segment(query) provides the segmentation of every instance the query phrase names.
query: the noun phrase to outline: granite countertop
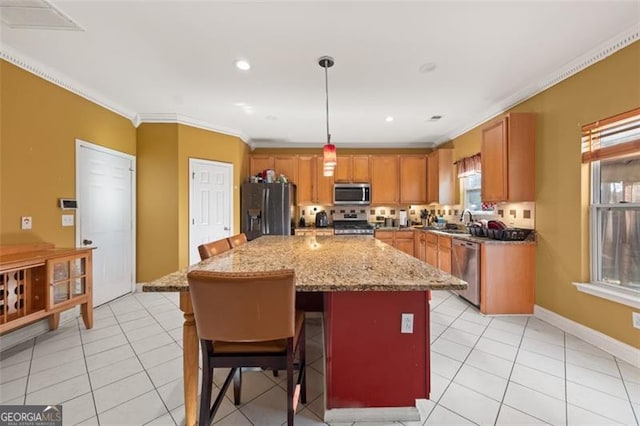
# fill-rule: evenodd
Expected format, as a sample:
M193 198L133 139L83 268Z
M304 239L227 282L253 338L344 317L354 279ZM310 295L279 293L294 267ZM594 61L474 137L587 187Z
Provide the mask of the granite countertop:
M468 284L425 263L370 236L328 236L324 237L264 236L239 247L165 276L143 285L143 291L188 291L186 275L189 270L208 270L230 272L246 272L294 269L296 273L296 286L298 291L413 291L465 289Z

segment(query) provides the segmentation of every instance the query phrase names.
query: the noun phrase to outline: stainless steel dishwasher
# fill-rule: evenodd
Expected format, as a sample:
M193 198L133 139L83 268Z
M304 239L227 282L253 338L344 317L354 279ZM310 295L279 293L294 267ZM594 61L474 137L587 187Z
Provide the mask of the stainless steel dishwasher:
M452 290L457 294L478 307L480 303L480 244L464 240L452 238L452 275L461 279L468 283L468 288L465 290Z

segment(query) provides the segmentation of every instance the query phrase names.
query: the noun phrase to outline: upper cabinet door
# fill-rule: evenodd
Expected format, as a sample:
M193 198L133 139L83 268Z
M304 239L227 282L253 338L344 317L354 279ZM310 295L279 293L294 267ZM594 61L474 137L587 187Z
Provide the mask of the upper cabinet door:
M428 191L427 202L448 205L454 204L455 188L453 169L453 149L439 149L428 154Z
M352 179L353 183L370 183L370 156L366 155L353 155L352 158Z
M334 177L332 176L328 177L324 175L324 171L323 156L316 156L316 179L317 187L316 192L317 198L316 202L321 205L333 205L333 191Z
M352 156L348 155L338 155L336 167L334 171L334 181L341 183L348 183L352 182Z
M293 183L297 183L298 178L298 174L297 170L298 164L297 156L293 155L281 155L274 157L274 169L277 175L285 175L288 181Z
M491 125L483 129L482 134L481 157L482 168L481 181L481 187L482 201L487 202L496 202L508 200L507 167L507 117L495 122Z
M424 204L427 199L427 158L423 155L409 156L411 155L404 155L399 158L400 190L400 202L403 204Z
M511 113L484 128L482 134L481 160L482 164L482 201L494 202L505 201L513 202L530 201L535 201L535 113Z
M297 186L297 204L302 205L314 204L316 199L315 183L316 177L316 165L315 156L301 156L298 157L298 181L296 182Z
M371 158L371 182L372 204L393 204L397 203L399 199L398 194L399 175L398 170L398 155L373 155Z
M250 155L250 175L253 176L264 171L264 170L271 169L275 170L274 157L266 155Z

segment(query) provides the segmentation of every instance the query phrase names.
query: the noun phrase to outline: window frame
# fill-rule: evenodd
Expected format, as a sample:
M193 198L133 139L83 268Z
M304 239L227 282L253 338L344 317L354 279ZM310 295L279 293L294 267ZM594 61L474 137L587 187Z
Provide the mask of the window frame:
M600 160L590 162L591 199L590 204L589 218L590 224L590 262L591 282L596 285L607 286L616 289L622 289L629 292L635 293L640 299L640 290L619 284L613 284L602 280L602 246L601 241L602 227L601 212L607 209L625 210L636 209L640 208L640 203L601 203L601 187Z

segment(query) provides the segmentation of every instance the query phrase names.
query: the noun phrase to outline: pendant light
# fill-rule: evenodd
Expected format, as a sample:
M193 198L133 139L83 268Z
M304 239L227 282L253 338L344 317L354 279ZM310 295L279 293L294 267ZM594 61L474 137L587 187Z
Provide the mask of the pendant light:
M329 56L322 56L319 60L319 64L325 71L325 82L326 104L326 117L327 137L327 141L323 148L323 164L324 176L333 176L334 171L337 161L336 149L335 145L331 143L331 137L329 129L329 109L328 86L328 69L334 65L334 59Z

